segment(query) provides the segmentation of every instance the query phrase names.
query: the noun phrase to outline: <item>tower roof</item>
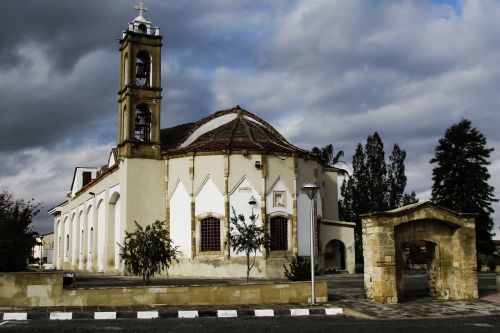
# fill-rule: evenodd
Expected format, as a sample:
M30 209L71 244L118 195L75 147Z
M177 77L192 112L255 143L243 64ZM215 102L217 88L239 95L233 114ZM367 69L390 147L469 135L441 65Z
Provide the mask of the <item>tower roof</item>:
M139 15L132 20L129 24L127 30L124 34L128 32L132 32L142 34L152 35L159 36L159 28L153 26L151 22L147 20L144 16L144 14L148 9L143 2L140 2L133 8L139 11Z
M269 153L271 152L289 154L297 153L302 154L307 154L307 151L301 149L291 144L277 131L273 127L263 120L255 115L237 106L234 108L220 111L213 114L196 122L162 130L162 149L165 154L179 154L195 152L240 151Z

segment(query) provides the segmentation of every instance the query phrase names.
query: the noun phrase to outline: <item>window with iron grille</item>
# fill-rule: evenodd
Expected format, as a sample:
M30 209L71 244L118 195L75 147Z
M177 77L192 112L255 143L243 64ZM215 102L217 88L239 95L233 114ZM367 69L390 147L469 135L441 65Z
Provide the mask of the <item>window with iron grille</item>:
M288 227L288 221L286 217L281 216L277 216L270 219L270 239L271 243L270 245L271 251L282 250L288 250L288 235L287 231Z
M209 217L201 220L201 251L220 251L221 247L220 242L220 220L213 217Z

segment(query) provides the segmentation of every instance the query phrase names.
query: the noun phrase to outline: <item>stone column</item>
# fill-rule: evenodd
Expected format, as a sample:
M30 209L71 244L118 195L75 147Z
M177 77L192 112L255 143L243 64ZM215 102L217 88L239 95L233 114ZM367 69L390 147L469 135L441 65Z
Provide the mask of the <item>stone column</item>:
M382 226L377 219L368 218L362 218L363 230L364 278L365 291L367 298L377 303L397 303L398 299L396 281L396 265L394 235L394 226Z

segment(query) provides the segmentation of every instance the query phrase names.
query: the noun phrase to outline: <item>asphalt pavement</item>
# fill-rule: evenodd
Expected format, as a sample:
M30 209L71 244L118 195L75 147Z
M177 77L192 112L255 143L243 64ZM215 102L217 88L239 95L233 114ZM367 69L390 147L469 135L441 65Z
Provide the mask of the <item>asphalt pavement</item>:
M500 316L495 316L434 319L380 320L367 320L341 316L337 317L316 316L304 318L300 317L256 318L238 318L220 319L208 318L186 319L162 319L144 320L138 319L106 320L46 321L23 321L0 323L0 332L90 332L116 331L139 332L175 332L179 333L232 332L244 333L251 332L282 333L332 332L353 333L370 333L379 332L390 333L394 332L417 333L439 333L500 332Z

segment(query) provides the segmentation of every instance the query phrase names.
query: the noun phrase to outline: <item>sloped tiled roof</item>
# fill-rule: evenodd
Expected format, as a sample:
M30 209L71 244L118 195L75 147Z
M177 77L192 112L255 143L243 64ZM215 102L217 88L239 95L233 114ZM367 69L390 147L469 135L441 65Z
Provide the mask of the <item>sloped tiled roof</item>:
M303 154L307 152L291 144L270 125L263 120L251 113L238 107L227 110L220 111L195 123L180 125L170 129L162 130L162 149L166 154L180 154L194 152L235 151L251 151L283 153L290 154L298 152ZM192 142L185 141L198 129L203 125L222 116L229 115L234 114L235 118L231 120L224 122L219 126L193 137ZM165 133L165 138L169 137L171 141L163 140L164 133L163 132L167 130L177 134L168 136ZM186 131L184 135L179 134L182 131Z
M160 135L161 147L162 151L174 148L179 145L190 131L191 129L196 123L187 123L164 129L160 129Z

